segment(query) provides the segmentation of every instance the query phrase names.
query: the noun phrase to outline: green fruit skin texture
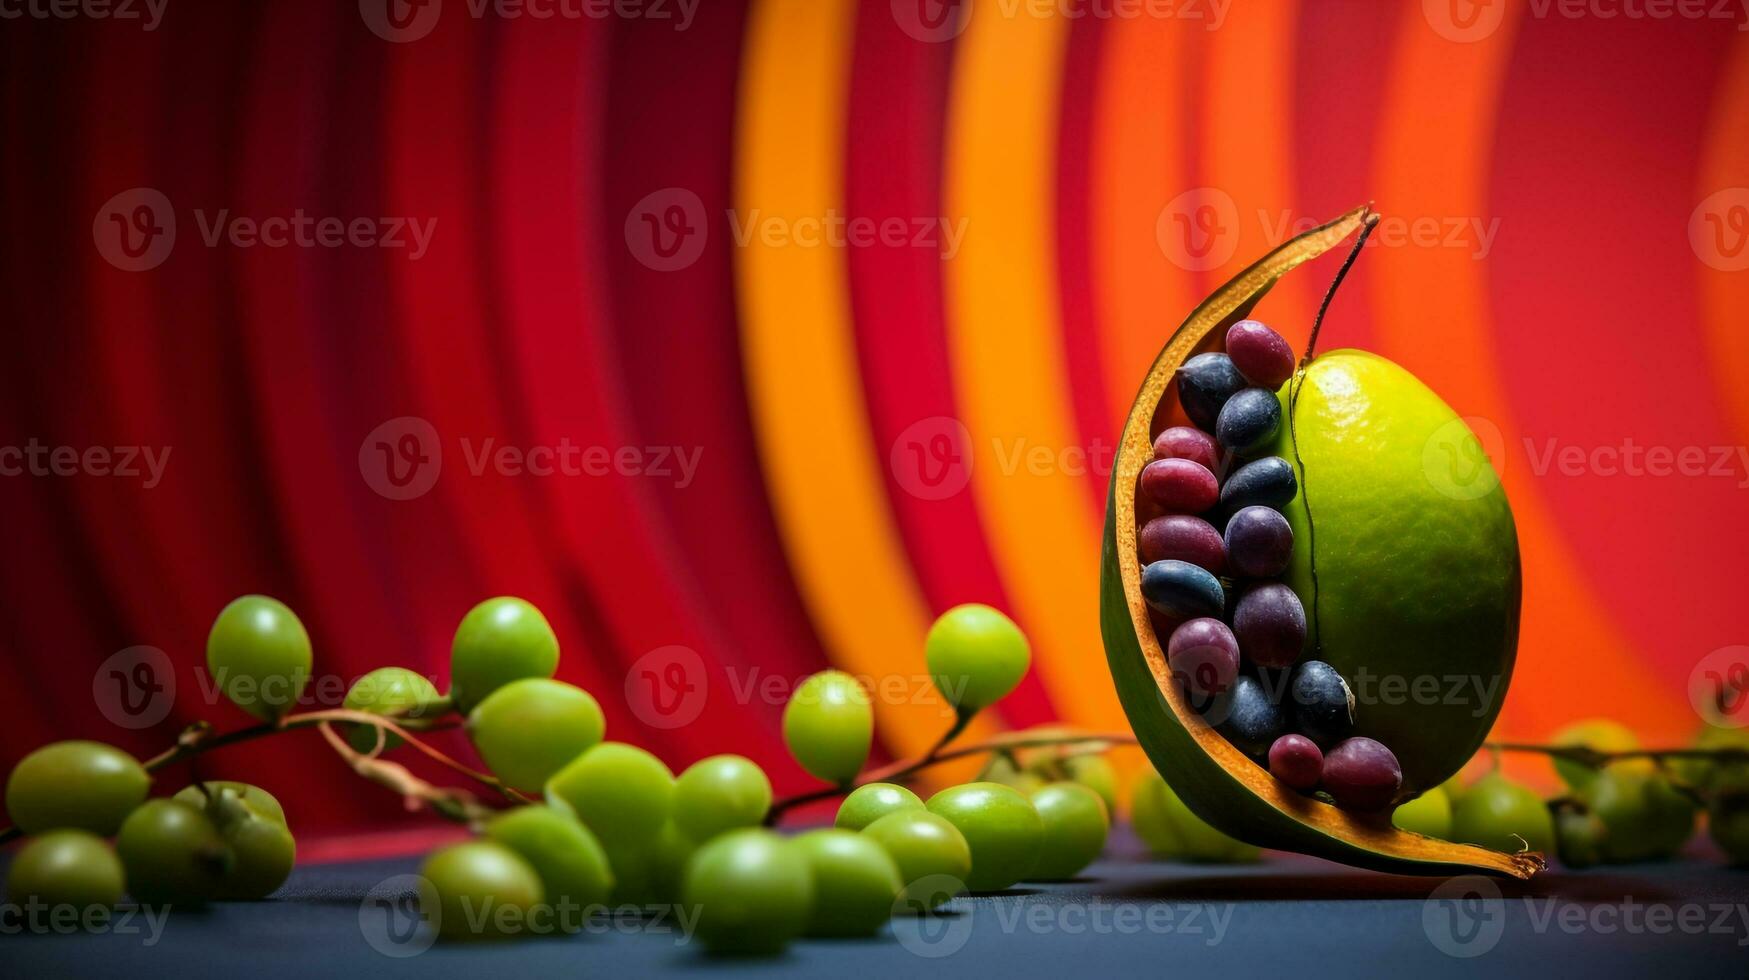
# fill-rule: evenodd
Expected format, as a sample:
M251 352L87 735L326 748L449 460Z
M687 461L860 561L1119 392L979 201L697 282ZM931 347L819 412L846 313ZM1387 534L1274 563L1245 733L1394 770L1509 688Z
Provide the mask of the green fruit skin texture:
M485 829L485 838L515 851L534 869L541 880L545 901L556 909L558 922L571 929L580 928L587 909L604 905L610 897L615 880L606 851L592 833L573 817L542 804L516 808L492 819Z
M1139 773L1132 788L1131 801L1131 821L1134 830L1156 858L1202 863L1248 863L1260 858L1260 849L1222 833L1191 812L1158 772L1150 768Z
M680 900L686 866L699 845L670 819L652 839L636 846L618 846L613 850L610 860L616 876L616 884L609 903L615 907L627 906L663 908L670 907Z
M923 809L907 809L888 814L868 825L862 832L884 848L898 867L904 886L901 901L903 907L916 912L926 912L963 891L972 870L972 852L966 839L956 826L943 817Z
M470 841L445 848L432 854L421 867L420 874L431 886L429 893L421 888L421 902L435 900L437 909L421 908L427 921L436 920L438 935L446 941L479 941L509 938L528 931L534 910L546 900L541 880L529 863L508 847L489 841Z
M813 880L814 902L806 934L821 937L848 937L874 934L890 917L903 884L896 864L879 843L857 832L835 829L821 829L797 835L793 843L807 861Z
M1553 820L1545 803L1534 791L1497 773L1483 777L1468 790L1453 811L1451 840L1461 843L1469 843L1506 853L1517 853L1526 843L1533 852L1552 853L1556 842Z
M1619 752L1639 749L1638 738L1625 726L1610 719L1591 719L1567 726L1550 738L1551 744L1559 746L1583 746L1602 752ZM1553 765L1563 782L1574 789L1582 791L1594 781L1598 772L1595 768L1564 759L1553 758ZM1616 764L1640 769L1649 772L1653 767L1649 760L1639 759Z
M269 721L278 719L294 707L309 679L313 660L310 637L295 612L274 598L250 594L233 600L217 616L207 638L207 667L232 702L256 718Z
M432 704L440 699L439 693L429 679L410 669L399 667L385 667L372 671L355 681L344 698L343 707L349 710L378 714L398 713L397 718L417 718L425 715L419 706ZM349 726L348 741L358 752L369 753L377 747L379 731L364 725ZM384 730L382 751L386 752L402 744L402 738Z
M1580 797L1602 821L1608 830L1601 849L1606 863L1625 863L1666 859L1674 855L1693 834L1697 807L1660 775L1618 765L1606 766Z
M6 809L16 827L30 835L56 829L82 829L101 836L113 836L130 813L144 801L152 779L135 758L107 744L88 741L63 741L41 747L21 760L10 774L6 788Z
M209 804L209 794L216 795L225 791L235 794L259 816L273 820L283 825L287 823L283 807L275 796L261 787L237 781L219 780L208 780L203 782L207 789L204 793L199 785L190 785L177 792L171 799L203 809Z
M102 839L86 831L69 829L52 831L29 839L14 858L7 876L7 900L29 914L35 905L45 906L45 912L67 907L77 910L114 907L121 899L125 888L125 877L121 861Z
M1301 491L1285 509L1297 543L1285 581L1301 597L1309 617L1309 643L1357 689L1356 734L1376 739L1391 749L1402 765L1406 795L1435 787L1457 771L1483 742L1503 702L1515 659L1522 578L1515 527L1509 503L1476 438L1441 399L1404 368L1366 351L1343 350L1323 355L1279 392L1285 418L1291 391L1298 390L1291 426L1285 423L1269 452L1298 463ZM1470 685L1464 697L1422 698L1403 695L1434 678L1444 692L1455 675ZM1316 550L1317 589L1310 572ZM1392 697L1385 685L1404 685Z
M1429 837L1450 840L1452 824L1452 805L1445 791L1439 787L1434 787L1415 799L1398 806L1392 814L1392 822L1399 829Z
M493 774L520 791L537 792L566 764L600 743L605 731L605 719L597 700L579 687L547 678L526 678L509 682L485 697L469 714L467 725L469 737Z
M224 876L219 894L222 898L234 900L258 900L267 898L282 886L295 866L296 854L295 841L286 824L253 813L221 828L221 836L233 855L231 867Z
M729 830L758 826L764 820L772 801L772 789L768 777L758 765L743 756L727 754L705 758L687 768L677 779L674 792L673 815L678 828L696 842L702 842Z
M1749 864L1749 797L1741 794L1716 796L1708 806L1708 832L1715 842L1725 853L1729 862L1735 865Z
M1110 818L1104 801L1095 791L1079 783L1059 782L1050 784L1032 794L1030 800L1040 817L1044 834L1042 846L1030 877L1041 880L1063 880L1075 877L1097 858L1103 850L1109 832Z
M965 884L974 892L1000 891L1031 875L1039 857L1044 837L1043 823L1032 803L1013 788L990 782L980 782L951 787L932 796L926 805L929 811L945 818L958 828L971 848L972 870Z
M963 713L981 710L1009 694L1024 676L1030 666L1030 646L1024 634L1014 622L998 610L982 604L966 604L952 608L937 619L926 636L925 657L936 686L946 700Z
M784 709L782 726L786 745L799 764L817 778L840 786L852 781L866 762L873 735L873 716L868 694L852 675L837 671L824 671L806 678Z
M1595 813L1563 807L1555 816L1554 820L1559 860L1568 869L1579 869L1598 864L1603 860L1603 844L1608 834L1607 827Z
M231 852L211 820L198 808L168 799L156 799L139 806L124 822L117 837L116 850L124 866L130 894L143 905L198 906L221 895L232 860Z
M618 742L604 742L583 753L554 775L544 788L548 803L577 816L611 852L623 847L639 848L653 841L670 819L675 778L665 764L644 749Z
M834 826L840 829L861 831L877 820L889 814L907 810L923 810L925 805L910 789L892 783L871 783L857 788L845 798L835 817Z
M791 841L767 830L745 829L724 834L701 846L686 867L682 901L697 914L695 935L713 952L769 954L781 951L790 940L802 934L810 920L814 898L812 874L806 859Z
M451 697L458 711L469 712L494 690L512 681L527 678L551 678L556 670L559 657L559 641L543 613L525 600L513 597L497 597L478 604L464 616L453 639L451 657Z

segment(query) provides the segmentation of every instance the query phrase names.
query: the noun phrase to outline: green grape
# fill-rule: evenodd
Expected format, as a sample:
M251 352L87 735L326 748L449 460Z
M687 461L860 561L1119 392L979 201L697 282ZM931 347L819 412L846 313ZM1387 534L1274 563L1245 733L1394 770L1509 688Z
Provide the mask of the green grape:
M1624 752L1639 749L1639 741L1632 731L1620 723L1609 719L1597 718L1574 723L1556 733L1550 743L1559 746L1584 746L1600 752ZM1558 757L1552 760L1557 773L1566 784L1576 790L1583 790L1597 777L1598 769ZM1650 759L1630 759L1611 764L1627 770L1648 773L1655 768Z
M1608 836L1607 827L1596 814L1586 810L1562 807L1553 816L1560 862L1569 869L1578 869L1597 864L1603 859L1603 842Z
M504 684L485 697L468 715L467 732L490 770L511 787L537 793L556 772L601 741L606 724L599 704L588 692L569 684L545 678L525 678Z
M1098 794L1106 806L1108 813L1116 813L1117 803L1116 792L1117 774L1109 759L1101 754L1082 754L1070 756L1063 761L1063 767L1069 779L1088 787Z
M1601 850L1605 862L1618 863L1667 859L1675 854L1692 834L1696 816L1695 804L1673 787L1667 779L1653 772L1612 764L1600 772L1580 797L1608 828Z
M238 797L225 793L209 810L209 818L213 820L233 857L220 889L220 897L235 900L257 900L266 898L284 884L296 863L296 843L287 825L255 811Z
M121 825L115 848L125 869L129 893L143 905L199 905L219 896L234 858L217 829L201 809L168 799L154 799L138 807Z
M635 848L652 842L670 818L674 778L667 766L645 750L624 743L604 742L580 754L550 779L544 789L548 802L568 809L590 828L611 852L623 847Z
M611 858L618 880L611 899L613 906L669 907L680 899L685 867L699 845L679 829L672 819L665 823L654 839L638 846L617 848Z
M1450 839L1452 823L1452 807L1449 799L1442 789L1435 787L1416 798L1398 806L1392 814L1392 823L1401 830L1441 839Z
M854 790L844 799L836 815L834 825L841 830L862 831L876 820L889 814L906 810L920 810L924 808L922 801L910 789L891 783L869 783Z
M1544 802L1534 791L1495 772L1484 777L1467 790L1463 799L1453 810L1450 840L1460 843L1469 843L1506 853L1517 853L1528 845L1530 850L1548 853L1554 851L1555 837L1552 819Z
M1131 792L1131 826L1155 857L1205 863L1246 863L1258 860L1260 849L1229 836L1209 825L1189 809L1152 766L1138 773Z
M839 937L871 935L892 916L895 901L903 886L896 864L879 843L861 834L841 829L823 829L802 833L792 843L804 855L811 873L814 897L807 935L819 937Z
M695 933L711 951L764 954L778 953L807 927L813 903L813 885L808 863L792 842L763 829L744 829L722 834L700 847L687 865L683 886L683 901L696 915Z
M1711 837L1724 852L1731 863L1737 865L1749 864L1749 797L1737 792L1712 798L1708 810L1708 826Z
M783 713L783 735L789 750L803 768L817 778L840 785L851 782L866 762L872 740L873 718L868 694L851 674L829 670L812 675L798 687Z
M62 741L39 748L20 761L9 776L6 787L6 808L15 825L24 833L35 834L54 829L82 829L105 837L115 834L126 817L145 799L151 782L149 774L133 756L106 744L89 741Z
M427 922L433 922L440 938L450 941L497 940L527 932L536 909L546 901L541 878L530 864L509 847L490 841L471 841L446 847L428 856L419 873L431 886L429 891L421 889L421 900L435 901L435 907L421 910Z
M986 767L979 780L993 782L1013 788L1023 795L1029 796L1046 785L1048 781L1044 775L1029 768L1023 769L1017 766L1013 760L998 754Z
M901 897L904 906L919 913L929 911L963 891L972 871L972 852L964 835L948 820L925 809L901 809L873 821L861 832L883 847L898 867L904 887Z
M242 782L222 780L207 780L200 784L192 784L177 792L172 799L203 809L207 807L212 797L227 790L239 796L256 814L283 824L287 823L282 805L271 793L260 787ZM206 786L206 791L202 792L202 785Z
M266 721L277 720L295 705L308 681L313 661L309 635L295 613L280 601L263 595L246 595L233 600L216 616L207 640L207 667L229 700L253 716Z
M978 711L1007 695L1017 686L1030 666L1030 646L1024 634L1012 620L994 608L979 604L967 604L954 607L939 617L928 632L925 646L926 660L939 693L962 714Z
M54 915L58 909L69 908L81 913L89 909L114 907L121 899L125 886L122 862L102 839L86 831L69 829L52 831L29 839L18 852L11 865L7 881L9 902L33 917Z
M1749 790L1749 762L1738 761L1722 762L1698 758L1679 758L1670 760L1669 765L1677 780L1683 784L1705 791L1741 793ZM1693 742L1693 747L1699 749L1733 749L1749 751L1749 728L1727 728L1708 724L1700 731Z
M384 667L370 672L356 680L345 696L343 707L349 710L406 718L416 718L426 714L441 697L432 682L421 674L403 667ZM380 731L367 725L348 726L348 739L353 748L362 753L368 753L376 749ZM385 730L380 730L383 753L402 745L401 737Z
M1030 800L1037 812L1043 826L1043 841L1031 877L1043 880L1066 880L1076 876L1097 858L1103 850L1110 827L1109 813L1101 797L1090 788L1075 782L1057 782L1046 786L1031 795Z
M574 818L551 807L537 804L515 808L490 820L485 829L485 837L518 853L537 873L541 880L546 903L551 906L560 929L567 932L579 930L591 908L606 905L616 881L606 852L590 830Z
M1000 891L1029 876L1038 861L1044 832L1040 816L1029 800L1013 789L996 783L980 782L951 787L934 794L926 804L928 811L950 820L965 838L972 853L972 871L965 884L974 892Z
M519 597L498 597L481 602L468 612L459 625L452 644L450 695L458 711L469 712L494 690L512 681L527 678L551 678L556 670L559 656L558 641L549 623L537 608Z
M772 801L772 789L768 778L760 767L747 758L737 755L717 755L699 761L686 769L676 780L673 799L673 816L680 830L697 842L703 842L727 830L757 826L764 820Z

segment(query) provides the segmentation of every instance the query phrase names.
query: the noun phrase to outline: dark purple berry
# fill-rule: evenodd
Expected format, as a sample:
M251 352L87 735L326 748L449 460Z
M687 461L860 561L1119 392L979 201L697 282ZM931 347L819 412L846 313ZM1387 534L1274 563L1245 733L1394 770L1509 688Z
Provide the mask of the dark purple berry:
M1268 767L1271 774L1294 789L1307 792L1316 788L1321 778L1324 760L1321 750L1310 739L1298 734L1286 734L1279 737L1271 746L1268 753Z
M1292 465L1284 457L1270 456L1247 463L1232 473L1220 490L1219 501L1224 512L1231 513L1248 506L1258 505L1282 510L1297 494L1297 482Z
M1245 380L1226 354L1210 352L1192 357L1179 368L1177 374L1180 401L1187 415L1196 426L1206 431L1212 432L1221 409L1231 396L1246 386Z
M1143 467L1139 480L1142 493L1171 513L1192 514L1207 511L1216 504L1219 494L1219 484L1213 473L1206 466L1191 460L1174 458L1155 460Z
M1303 607L1292 589L1280 583L1266 583L1252 588L1241 596L1234 610L1233 627L1245 658L1259 666L1275 668L1286 667L1298 660L1303 650L1307 625Z
M1380 810L1394 802L1402 783L1401 767L1395 755L1384 745L1370 738L1352 737L1338 744L1325 755L1322 777L1322 786L1342 809L1366 811Z
M1137 537L1142 564L1168 559L1176 559L1192 563L1216 575L1224 574L1226 570L1225 545L1221 534L1205 520L1194 516L1171 515L1148 520Z
M1285 339L1275 331L1255 320L1242 320L1229 328L1225 340L1225 349L1236 370L1252 384L1275 392L1293 375L1296 357Z
M1206 616L1218 618L1223 614L1225 602L1224 592L1216 577L1204 569L1184 561L1168 559L1151 563L1144 568L1141 577L1141 590L1146 601L1155 609L1169 616L1184 619Z
M1217 701L1209 719L1228 740L1247 754L1256 757L1262 757L1285 729L1285 717L1279 705L1272 699L1266 686L1256 678L1246 674L1240 674L1234 679L1225 696Z
M1218 448L1213 437L1202 430L1186 426L1174 426L1163 430L1154 442L1154 454L1158 459L1179 458L1193 460L1213 471L1217 471Z
M1167 646L1168 663L1174 676L1193 695L1216 695L1228 689L1239 672L1239 650L1236 639L1225 624L1214 618L1201 617L1186 621L1173 631Z
M1274 393L1260 388L1247 388L1235 394L1227 401L1218 415L1215 432L1220 446L1230 452L1243 455L1254 453L1269 444L1276 437L1282 418L1281 406Z
M1228 520L1224 536L1227 561L1236 574L1253 578L1269 578L1282 574L1288 566L1292 553L1294 538L1290 523L1279 511L1263 506L1249 506L1241 509Z
M1307 660L1294 669L1286 701L1294 728L1324 746L1341 741L1351 735L1354 725L1354 698L1350 687L1335 668L1323 661Z

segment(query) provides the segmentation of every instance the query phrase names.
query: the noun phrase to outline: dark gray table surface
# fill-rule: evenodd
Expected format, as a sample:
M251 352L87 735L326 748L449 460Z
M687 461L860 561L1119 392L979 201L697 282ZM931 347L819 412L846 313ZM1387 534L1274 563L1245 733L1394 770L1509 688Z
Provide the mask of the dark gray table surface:
M417 869L413 859L300 867L277 899L172 916L156 931L137 915L129 927L79 935L0 935L0 974L9 977L159 976L267 979L339 975L437 978L484 975L638 977L669 971L695 975L711 972L848 977L939 975L1006 977L1201 976L1380 976L1424 978L1466 975L1749 977L1749 873L1700 860L1548 874L1529 886L1394 877L1355 871L1308 858L1273 854L1250 866L1201 866L1148 861L1125 839L1078 882L1024 886L1003 895L956 899L940 918L897 920L876 939L800 942L779 958L735 959L708 956L673 923L601 918L585 934L485 946L427 946L418 933L392 930L391 911L366 899L374 890L396 892L395 877Z

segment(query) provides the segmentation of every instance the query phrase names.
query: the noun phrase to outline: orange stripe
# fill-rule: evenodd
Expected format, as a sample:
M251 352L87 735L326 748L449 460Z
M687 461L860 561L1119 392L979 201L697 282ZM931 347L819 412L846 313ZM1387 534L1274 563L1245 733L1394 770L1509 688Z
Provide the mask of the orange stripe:
M903 695L873 691L878 734L893 752L907 756L922 752L951 720L943 705L910 703L927 672L922 651L930 615L901 547L878 467L889 455L874 444L857 366L844 251L828 245L778 244L754 233L735 253L749 398L763 466L787 553L806 603L835 665L859 676L902 680ZM758 219L799 235L807 229L799 221L846 214L843 189L845 124L855 0L761 0L750 15L739 99L733 222L711 219L712 234L731 235Z
M1507 446L1504 482L1515 512L1525 572L1523 616L1515 678L1499 730L1538 739L1577 715L1611 715L1653 739L1683 730L1693 716L1638 660L1587 583L1581 568L1559 535L1540 490L1512 447L1521 443L1506 394L1490 370L1498 361L1487 299L1486 268L1460 249L1382 247L1369 250L1370 270L1361 278L1378 304L1378 352L1400 360L1465 416L1484 416L1501 430ZM1487 39L1463 45L1442 39L1418 17L1405 17L1385 102L1376 173L1379 209L1387 216L1481 216L1488 213L1487 177L1498 100L1521 11L1509 5L1505 22ZM1573 707L1574 684L1584 683L1586 706ZM1430 111L1423 93L1443 92L1436 111ZM1610 677L1610 681L1582 683L1579 678Z
M1732 203L1749 209L1749 190L1744 190L1708 209L1715 217L1697 216L1694 231L1701 237L1696 247L1702 315L1717 389L1740 439L1749 442L1749 333L1743 326L1749 319L1749 269L1730 270L1733 266L1749 260L1749 244L1727 240L1723 248L1739 247L1730 265L1708 264L1727 257L1710 237L1717 230L1707 222L1725 219ZM1749 34L1739 34L1721 81L1701 160L1697 205L1724 189L1749 187L1749 96Z

